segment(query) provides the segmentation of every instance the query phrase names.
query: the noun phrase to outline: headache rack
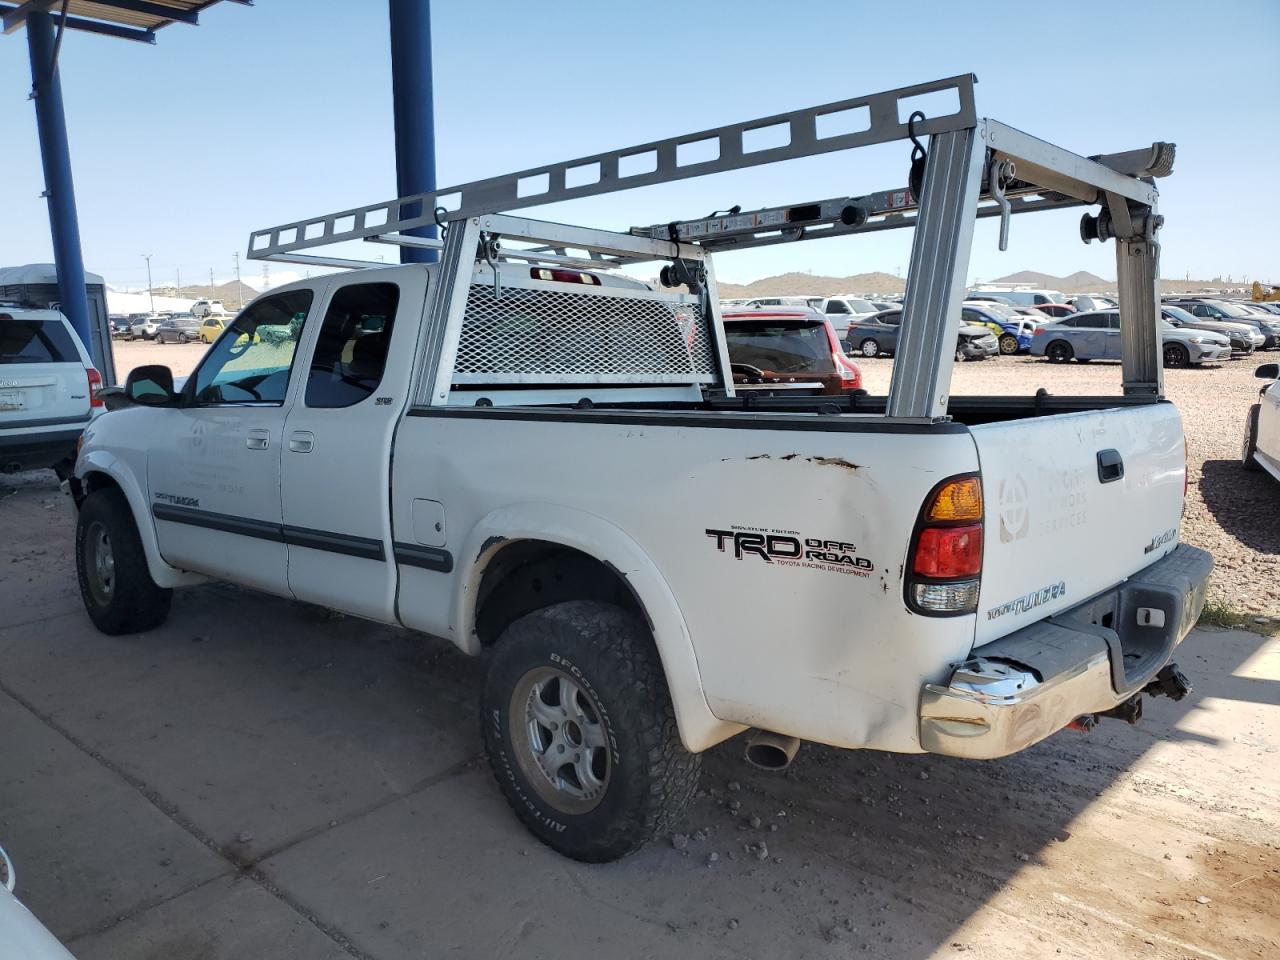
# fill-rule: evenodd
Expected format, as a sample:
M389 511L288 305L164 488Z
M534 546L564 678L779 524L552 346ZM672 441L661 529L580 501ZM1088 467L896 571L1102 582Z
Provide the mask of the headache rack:
M250 234L248 257L338 267L378 267L378 263L300 252L354 239L436 249L440 254L439 280L431 289L418 404L686 400L735 394L710 253L889 229L915 227L897 354L884 416L926 422L945 418L954 350L954 324L962 298L976 218L1001 216L1000 247L1005 248L1011 215L1048 209L1100 206L1080 221L1083 241L1115 239L1122 325L1123 389L1130 398L1163 396L1158 303L1158 193L1152 180L1172 172L1172 143L1117 154L1083 157L975 113L973 75L963 75L615 150L273 227ZM514 217L510 211L896 140L913 143L906 183L886 190L750 211L738 208L693 219L613 231ZM610 270L660 260L662 292L611 278ZM952 95L955 109L934 117L910 111L914 97ZM443 241L428 235L439 225Z

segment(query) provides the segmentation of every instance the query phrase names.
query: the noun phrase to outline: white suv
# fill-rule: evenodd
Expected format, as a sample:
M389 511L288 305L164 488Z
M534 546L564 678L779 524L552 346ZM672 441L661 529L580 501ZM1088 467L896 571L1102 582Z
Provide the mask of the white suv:
M75 459L77 441L85 426L103 407L96 391L103 385L100 373L93 367L85 349L67 319L57 310L0 307L0 473L51 467L62 476L69 474Z

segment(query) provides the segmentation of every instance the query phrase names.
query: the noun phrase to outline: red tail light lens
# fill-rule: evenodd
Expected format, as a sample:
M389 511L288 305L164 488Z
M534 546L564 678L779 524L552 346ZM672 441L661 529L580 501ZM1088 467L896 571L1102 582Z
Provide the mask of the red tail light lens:
M99 396L99 391L103 385L103 380L99 371L89 366L86 371L88 389L91 403L91 408L100 408L105 405Z
M535 267L530 269L531 279L591 285L602 285L598 277L589 273L563 269L552 269Z
M976 576L981 572L982 561L983 528L981 523L947 527L931 527L921 530L913 563L913 571L916 575L932 578L955 578Z

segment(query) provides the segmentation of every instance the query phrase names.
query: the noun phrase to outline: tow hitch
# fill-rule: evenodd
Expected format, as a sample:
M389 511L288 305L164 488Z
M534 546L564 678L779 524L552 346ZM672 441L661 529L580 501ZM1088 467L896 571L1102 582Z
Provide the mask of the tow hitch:
M1179 701L1194 690L1192 684L1175 663L1169 663L1137 694L1106 711L1080 716L1067 725L1068 729L1089 733L1101 718L1121 719L1133 726L1142 718L1142 693L1154 696L1166 696L1175 701Z

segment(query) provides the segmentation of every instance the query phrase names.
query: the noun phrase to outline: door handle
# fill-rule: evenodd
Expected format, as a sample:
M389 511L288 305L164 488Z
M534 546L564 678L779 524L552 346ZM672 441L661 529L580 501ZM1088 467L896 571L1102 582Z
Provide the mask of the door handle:
M311 453L314 443L314 433L307 431L294 431L290 436L288 445L291 452L300 453Z
M270 442L270 431L265 429L250 430L246 438L246 447L252 450L264 450L268 449Z
M1097 469L1099 482L1104 484L1120 479L1124 476L1124 467L1121 454L1116 449L1106 449L1097 452Z

